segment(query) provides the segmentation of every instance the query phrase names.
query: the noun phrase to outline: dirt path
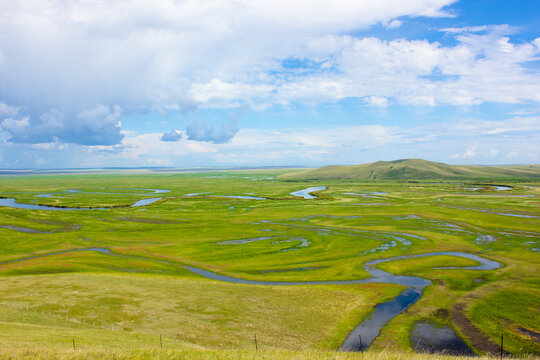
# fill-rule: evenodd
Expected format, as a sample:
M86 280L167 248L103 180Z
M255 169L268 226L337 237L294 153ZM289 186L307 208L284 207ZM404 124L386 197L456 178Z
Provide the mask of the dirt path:
M461 303L456 303L453 307L451 313L452 321L472 344L476 348L481 351L490 354L495 355L500 353L500 349L499 346L494 344L466 317L464 312L465 308L465 304Z

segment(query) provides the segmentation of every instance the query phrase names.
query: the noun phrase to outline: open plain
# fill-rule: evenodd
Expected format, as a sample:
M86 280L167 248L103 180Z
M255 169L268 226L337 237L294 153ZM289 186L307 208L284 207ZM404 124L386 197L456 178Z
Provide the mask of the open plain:
M256 349L267 358L353 358L360 355L332 352L336 350L362 351L388 360L416 352L441 350L452 354L452 349L418 345L428 340L412 340L419 323L451 333L473 354L496 354L503 334L505 354L522 357L540 355L540 281L540 213L538 209L540 190L539 180L508 179L492 182L465 180L376 180L337 179L285 181L279 176L291 169L188 173L7 176L0 178L1 197L0 218L0 355L17 359L25 354L39 358L42 348L65 358L76 358L74 350L86 358L139 358L171 358L192 352L193 358L216 358L216 350L224 358L256 358ZM308 198L290 194L309 187L321 187ZM397 298L402 306L383 314L378 304L396 304Z

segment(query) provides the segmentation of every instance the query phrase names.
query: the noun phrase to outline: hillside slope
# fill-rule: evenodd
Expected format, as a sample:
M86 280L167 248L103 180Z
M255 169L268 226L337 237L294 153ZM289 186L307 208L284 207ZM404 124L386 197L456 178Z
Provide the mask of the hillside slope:
M521 178L540 178L540 165L481 166L451 165L419 159L404 159L391 161L381 161L359 165L345 166L330 166L299 172L289 173L278 176L279 179L292 181L329 179L384 180L459 179L498 179Z

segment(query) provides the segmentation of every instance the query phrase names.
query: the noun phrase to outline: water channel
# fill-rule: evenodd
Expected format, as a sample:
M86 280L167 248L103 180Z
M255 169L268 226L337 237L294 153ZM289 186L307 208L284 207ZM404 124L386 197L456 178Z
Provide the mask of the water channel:
M372 283L387 283L403 285L407 288L395 298L391 300L377 305L372 313L350 333L340 347L340 351L360 351L366 349L378 335L383 326L400 313L419 300L423 293L424 288L431 285L431 281L420 277L403 276L395 275L377 268L377 264L396 260L443 255L461 257L477 261L480 265L465 267L442 267L438 269L491 270L501 267L499 263L476 255L459 252L434 252L428 253L394 257L369 261L362 266L372 277L364 279L316 281L272 281L250 280L218 274L201 268L184 265L179 265L191 272L211 280L248 285L281 286L333 285L367 284ZM83 251L96 251L106 255L131 258L175 265L168 261L115 253L107 248L92 247L88 248L66 250L0 262L1 265L25 261L38 258Z
M19 203L13 198L0 198L0 206L23 209L32 210L62 211L71 211L94 210L103 210L116 208L118 207L65 207L45 205L29 204L23 203ZM145 199L140 200L129 206L130 207L138 207L148 205L158 201L162 199L161 197L157 198Z
M407 288L393 299L377 305L372 313L349 334L340 347L341 351L358 351L366 349L378 335L380 331L389 321L420 299L423 293L424 288L431 285L431 281L420 277L400 276L378 269L376 265L385 262L406 259L444 255L467 258L478 262L479 266L459 267L442 267L438 269L492 270L500 267L500 263L476 255L459 252L434 252L430 253L409 255L369 261L362 266L372 276L365 279L314 281L300 281L292 282L251 280L222 275L200 268L183 265L179 266L208 279L232 283L251 285L286 286L367 284L372 283L387 283L403 285ZM162 260L115 253L107 248L92 247L88 248L66 250L0 262L1 265L68 253L86 251L96 251L109 256L126 257L135 259L176 265L172 262ZM33 210L54 210L59 211L88 210L92 208L66 208L42 205L16 203L14 198L1 198L0 206L5 206ZM325 186L311 187L290 193L291 195L310 199L317 198L310 193L325 190ZM233 240L218 243L221 245L232 244L240 244L254 241L269 240L275 236ZM137 207L149 205L163 198L141 199L130 206ZM265 199L252 196L221 196L225 197L260 200ZM156 193L166 192L168 190L144 189L152 190ZM206 193L186 194L187 197L205 194ZM302 271L310 268L299 268L291 270ZM299 246L309 246L307 240ZM104 207L95 209L109 209ZM303 240L295 239L290 240L298 241ZM285 224L289 226L295 225Z
M293 192L290 193L290 195L301 197L305 199L313 199L317 197L313 195L311 195L311 193L320 191L325 190L326 190L326 186L319 186L317 187L311 187Z

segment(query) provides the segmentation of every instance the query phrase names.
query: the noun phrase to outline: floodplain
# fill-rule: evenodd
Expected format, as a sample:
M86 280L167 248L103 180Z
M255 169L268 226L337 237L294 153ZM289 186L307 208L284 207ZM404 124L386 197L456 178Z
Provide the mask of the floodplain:
M505 354L524 357L540 355L540 252L539 180L506 180L502 182L357 180L281 181L277 176L289 170L220 171L182 174L126 174L10 176L0 178L0 239L0 349L37 349L45 347L62 352L75 348L90 352L111 349L129 352L139 349L255 351L365 351L369 353L433 351L431 346L420 347L415 330L420 326L439 329L463 342L468 354L496 354L502 334ZM373 331L375 325L365 325L384 305L408 298ZM316 188L311 197L292 195L305 188Z

